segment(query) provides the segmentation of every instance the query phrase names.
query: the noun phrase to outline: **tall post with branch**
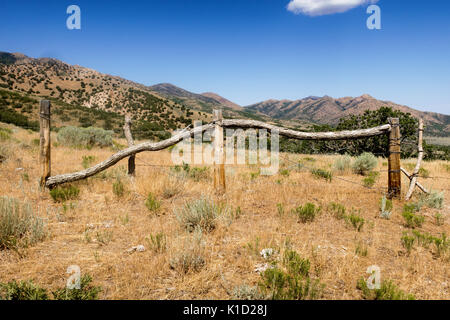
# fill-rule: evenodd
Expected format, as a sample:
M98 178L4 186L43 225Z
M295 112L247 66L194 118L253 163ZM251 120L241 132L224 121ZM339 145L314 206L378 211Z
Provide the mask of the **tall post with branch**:
M401 140L400 125L399 118L389 118L389 122L391 126L391 129L389 137L389 152L388 167L389 171L388 180L388 192L389 198L397 198L401 196L401 167L400 163L401 153Z
M124 134L127 141L129 147L135 146L134 145L134 141L131 132L131 118L128 114L125 117L125 123L123 128L124 130ZM135 159L136 155L134 154L128 158L128 175L132 176L133 178L135 175Z
M418 144L418 158L417 163L413 172L410 176L410 184L409 189L405 198L405 200L409 200L410 199L412 195L416 185L418 185L418 180L417 182L419 172L420 170L421 163L423 159L424 150L423 149L423 135L424 127L423 120L419 118L419 123Z
M51 163L50 159L51 155L50 127L50 120L51 102L47 100L41 100L40 105L40 111L39 115L40 123L40 151L39 156L40 170L41 176L40 183L41 187L45 187L47 179L50 177L51 171Z
M222 109L214 109L214 117L213 119L215 123L214 146L214 186L218 194L224 194L226 190L225 177L225 163L224 140L224 136L222 122L223 118L222 113Z

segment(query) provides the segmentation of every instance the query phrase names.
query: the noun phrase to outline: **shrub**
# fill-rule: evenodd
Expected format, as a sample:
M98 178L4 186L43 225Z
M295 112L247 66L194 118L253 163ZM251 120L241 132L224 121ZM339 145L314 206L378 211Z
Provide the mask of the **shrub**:
M402 237L401 240L402 246L406 249L408 254L410 254L414 245L415 241L415 238L411 236L409 236L407 232L404 232Z
M121 197L123 197L125 193L125 187L121 179L119 178L117 178L115 182L113 184L113 191L114 195L115 195L120 198Z
M378 179L379 173L377 172L373 172L373 171L369 173L368 174L363 180L363 185L366 187L370 188L374 186L376 182L377 177Z
M14 280L7 283L0 283L0 300L48 300L49 298L46 290L36 285L31 281L18 281Z
M337 171L342 172L340 173L347 171L351 168L351 164L352 158L348 155L344 155L346 156L342 156L335 160L334 165L333 163L333 168Z
M44 223L42 219L34 215L30 204L26 203L23 203L16 199L7 197L0 197L0 249L16 249L20 247L25 247L34 244L39 241L43 240L45 236Z
M404 206L402 215L405 221L406 226L410 228L412 228L421 227L424 222L425 218L421 215L417 214L414 213L418 211L417 205L415 204L405 204Z
M11 138L11 134L13 132L9 129L4 128L0 127L0 142L2 142L10 139Z
M14 280L7 283L0 283L0 300L50 300L47 290L36 285L31 281L22 281L18 282ZM80 280L80 289L72 289L64 288L58 289L52 292L53 298L55 300L94 300L98 299L98 295L101 291L101 288L90 285L92 279L90 275L83 275Z
M380 208L381 210L381 215L380 213L381 218L388 219L390 219L391 213L392 215L393 204L392 200L386 198L386 196L382 196L384 197L381 200Z
M346 216L346 209L342 204L331 202L328 208L328 209L332 214L335 218L340 220L345 218Z
M95 160L95 156L88 155L90 156L83 156L82 159L82 165L84 169L91 167Z
M169 179L165 180L164 180L161 192L161 196L165 199L169 199L179 194L183 191L184 185L184 180L171 177Z
M352 165L352 168L355 173L362 175L366 175L371 171L377 166L378 162L377 158L371 153L363 153L363 154L356 158Z
M257 287L254 286L242 285L234 288L232 293L233 299L240 300L263 300L264 296L259 292Z
M315 219L316 215L321 211L321 207L316 207L315 205L311 203L307 203L306 205L297 207L298 208L293 209L293 212L298 218L302 223L311 222Z
M171 170L179 176L183 178L187 177L192 179L197 182L201 180L207 179L209 176L209 168L207 167L192 167L188 164L186 163L182 163L184 164L180 166L178 165L174 166Z
M92 281L92 276L86 274L81 277L80 282L80 288L78 289L74 288L74 289L65 288L56 290L52 293L55 300L97 300L99 294L102 290L101 287L93 286L90 284Z
M166 251L167 247L167 239L166 235L162 232L161 232L154 235L150 235L150 242L149 240L150 246L154 252L159 253Z
M317 178L321 178L327 180L325 181L331 182L332 180L332 175L333 177L332 172L321 169L312 169L311 172L312 175Z
M197 229L192 236L187 238L184 242L182 247L178 248L178 250L171 256L169 264L171 268L178 271L183 274L186 274L190 272L198 272L206 263L204 256L204 244L202 238L202 233L200 229Z
M444 225L445 219L445 218L442 214L438 213L436 213L434 217L435 217L435 222L437 226L441 226Z
M113 145L112 134L113 136L113 131L107 131L100 128L88 127L90 128L81 128L70 126L68 127L63 127L58 131L57 140L60 144L68 147L83 148L87 148L89 149L95 146L102 147L108 147Z
M180 223L187 231L192 232L199 227L203 231L208 232L212 231L216 226L218 218L227 214L229 210L226 206L218 205L210 200L205 198L201 198L190 203L186 202L182 209L175 211L175 215Z
M151 193L149 193L145 202L145 204L149 211L155 212L159 210L161 205L161 204L155 196Z
M74 200L78 198L80 191L78 187L71 185L67 186L57 187L50 191L50 194L52 198L55 202L64 202L70 200Z
M357 289L361 290L364 299L369 300L413 300L415 299L414 295L405 293L396 286L392 281L388 280L384 280L381 284L380 288L372 290L368 288L366 281L362 278L357 281Z
M290 171L287 169L283 169L281 170L280 171L280 175L287 177L290 175Z
M274 266L265 270L261 275L261 279L259 283L259 288L262 295L267 298L275 300L297 300L316 299L321 297L323 290L323 285L317 280L311 279L309 275L310 263L308 259L303 259L294 251L289 250L284 256L281 267Z
M352 214L346 216L345 218L349 224L350 223L359 233L361 231L365 222L365 219L361 217L361 216L354 213L350 213Z
M430 208L441 209L443 208L444 198L444 192L440 192L432 191L430 193L422 196L419 200L420 207L421 206L425 205Z
M4 145L0 145L0 164L7 160L10 156L12 152L11 151L9 147Z
M368 255L368 250L366 246L363 243L359 242L358 242L355 249L355 254L360 256L365 257Z

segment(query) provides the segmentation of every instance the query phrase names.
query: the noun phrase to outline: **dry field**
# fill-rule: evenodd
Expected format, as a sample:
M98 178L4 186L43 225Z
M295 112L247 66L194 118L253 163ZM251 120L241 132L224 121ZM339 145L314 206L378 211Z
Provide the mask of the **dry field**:
M35 212L46 220L48 234L44 241L18 251L0 250L0 282L33 279L35 283L48 288L63 287L66 282L68 265L79 265L82 272L92 275L94 284L102 287L101 299L234 299L234 288L244 285L256 286L261 277L255 270L256 266L265 262L259 253L264 248L273 248L281 254L288 244L303 257L310 259L312 276L325 284L322 299L362 299L361 292L356 287L357 279L368 276L366 269L374 264L381 268L381 279L391 280L406 292L414 294L417 299L450 299L450 272L448 256L436 257L432 249L416 246L408 256L401 242L402 233L408 230L401 215L404 201L395 200L391 220L380 218L379 202L387 185L386 160L380 158L377 170L381 173L373 190L361 186L362 177L352 173L335 173L332 183L313 177L309 171L289 169L289 175L257 176L258 166L227 167L227 191L225 196L217 197L214 193L211 170L208 176L197 181L188 177L184 178L170 170L171 158L169 151L137 154L137 174L133 180L125 176L126 159L102 176L75 183L80 189L79 199L62 204L54 202L47 191L39 191L38 147L33 142L39 135L14 127L13 139L0 143L11 151L10 157L0 165L0 194L30 202ZM171 261L181 252L188 249L191 236L181 225L173 213L188 202L205 196L232 207L235 212L239 206L241 214L236 218L220 220L215 229L202 235L203 245L195 249L204 257L205 263L199 270L186 273L171 267ZM106 158L114 152L110 149L79 150L58 146L52 148L52 174L58 174L82 170L82 156L93 155L97 162ZM437 236L444 232L450 234L449 206L445 201L443 209L422 209L426 221L419 230ZM447 179L420 179L426 187L444 191L447 200L450 195L450 178L449 163L436 161L423 164L431 177L443 177ZM335 219L327 208L331 202L341 203L349 210L354 207L366 221L360 233L342 220ZM287 167L301 159L310 167L330 169L337 156L308 156L283 154L282 166ZM289 211L309 202L322 206L321 214L312 222L302 223ZM150 191L162 204L156 213L146 208L145 201ZM162 232L166 238L166 249L156 250L150 237ZM121 176L126 192L120 197L112 192L116 176ZM446 221L441 225L435 223L435 213L441 213ZM143 244L145 251L128 252L131 247ZM356 247L367 248L367 255L356 254ZM416 161L412 159L403 162L402 166ZM408 181L402 181L405 193Z

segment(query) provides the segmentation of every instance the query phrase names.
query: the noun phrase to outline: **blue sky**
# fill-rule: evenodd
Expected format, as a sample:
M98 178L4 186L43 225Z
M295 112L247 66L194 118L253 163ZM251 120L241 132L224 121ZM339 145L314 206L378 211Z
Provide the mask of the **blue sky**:
M188 0L108 1L57 0L53 1L0 1L0 51L20 52L33 57L52 57L149 85L168 82L197 93L212 91L242 105L247 105L268 99L299 99L310 95L339 97L356 96L367 93L377 98L389 100L419 109L450 114L450 1L442 0L381 0L376 3L381 8L382 30L369 30L366 26L368 3L342 13L313 16L286 10L290 0ZM74 3L81 8L81 30L67 30L66 25L66 8ZM309 0L295 0L298 5ZM331 0L316 0L325 3Z

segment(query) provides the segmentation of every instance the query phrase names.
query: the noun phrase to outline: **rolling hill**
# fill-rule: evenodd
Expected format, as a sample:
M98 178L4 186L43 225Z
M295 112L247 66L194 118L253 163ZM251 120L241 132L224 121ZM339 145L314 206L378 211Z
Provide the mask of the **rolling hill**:
M75 125L85 126L95 125L120 132L124 114L129 114L149 131L164 131L168 132L185 127L196 120L211 121L213 108L223 107L225 117L254 119L290 127L310 129L313 124L337 124L340 118L385 106L391 107L424 119L427 126L427 135L450 137L450 116L431 112L423 112L388 101L378 100L366 94L359 97L332 98L328 96L320 97L311 96L300 100L269 100L243 107L215 93L208 92L201 94L191 92L169 83L164 83L147 86L119 77L101 73L91 69L76 65L71 65L52 58L32 58L20 53L0 52L0 108L7 118L15 117L24 123L37 121L38 100L44 98L52 100L54 107L54 126Z
M450 135L450 116L431 112L422 112L406 106L387 101L378 100L367 94L357 97L347 97L335 99L329 96L317 97L313 96L298 100L293 101L289 100L269 100L254 104L246 107L247 110L264 114L275 119L286 120L301 120L310 121L319 124L325 124L336 125L342 117L361 114L368 110L376 110L383 106L391 107L406 113L410 113L414 116L423 118L427 126L427 133L432 135L441 136Z

